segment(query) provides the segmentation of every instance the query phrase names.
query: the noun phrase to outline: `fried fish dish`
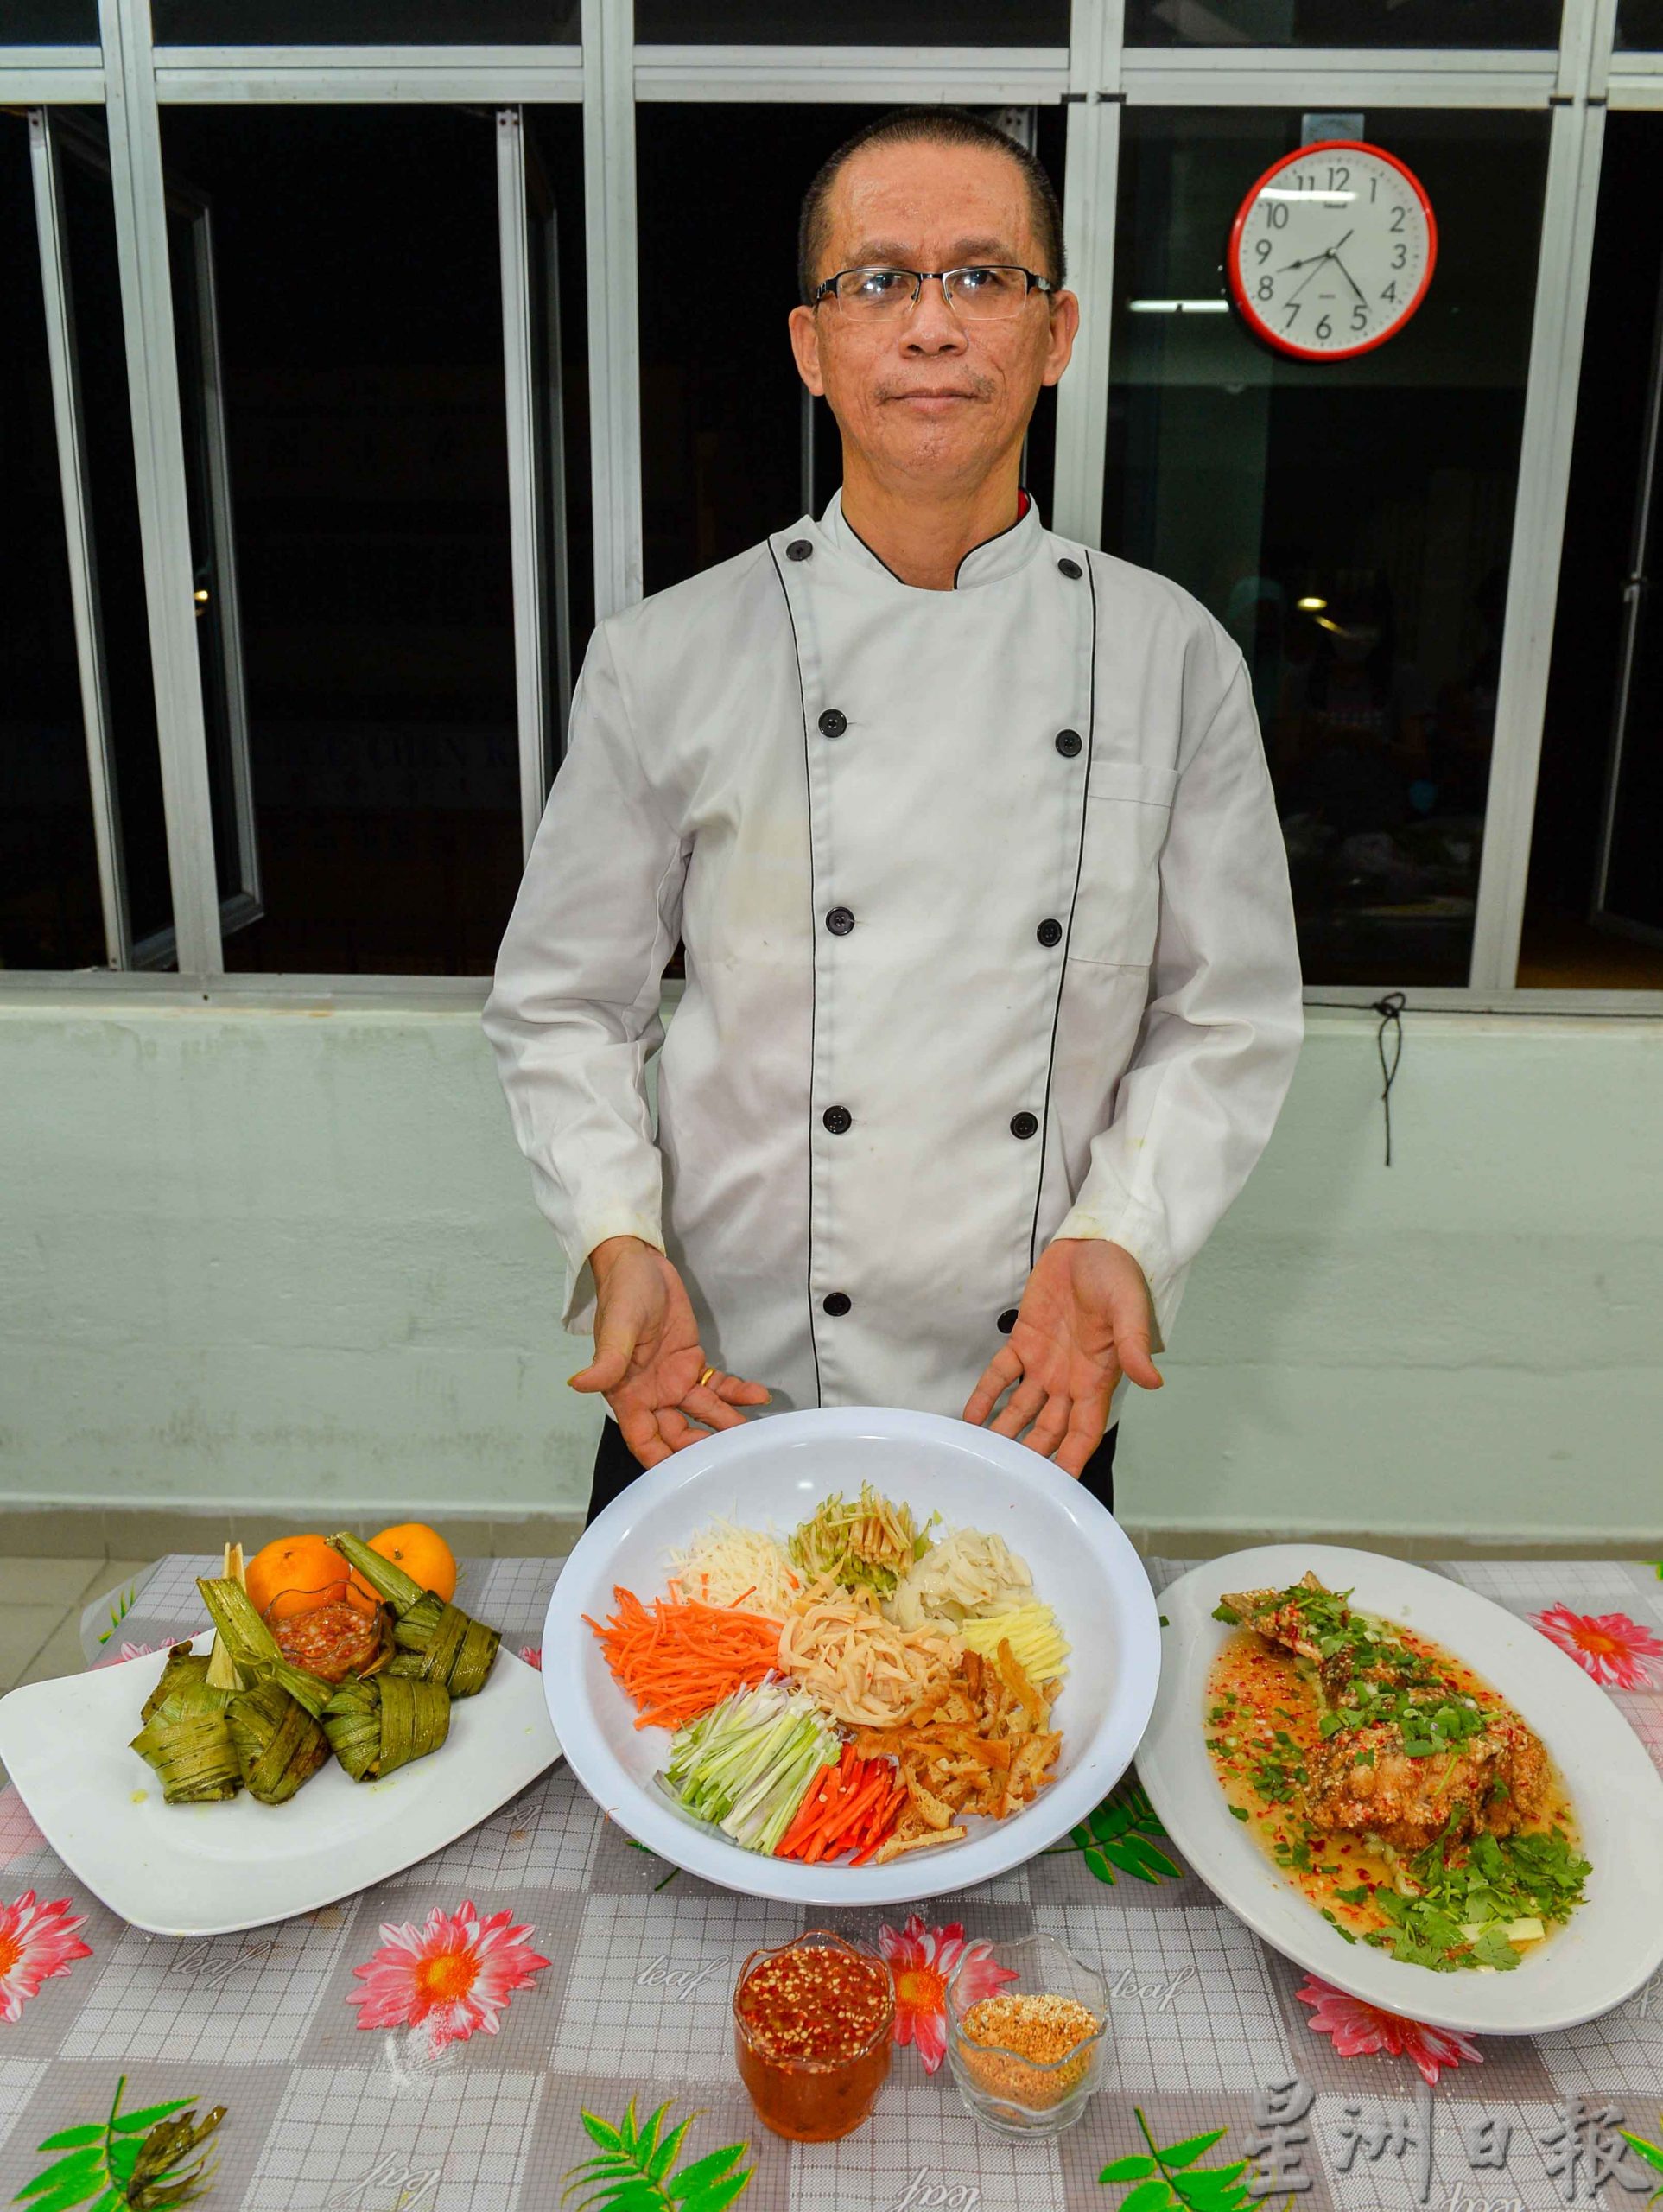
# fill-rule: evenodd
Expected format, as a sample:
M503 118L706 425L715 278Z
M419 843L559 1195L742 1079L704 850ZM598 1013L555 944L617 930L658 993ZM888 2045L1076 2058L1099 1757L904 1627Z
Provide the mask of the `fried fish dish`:
M1290 1587L1225 1593L1215 1617L1242 1629L1219 1656L1210 1686L1209 1747L1237 1818L1252 1824L1276 1862L1304 1888L1342 1936L1390 1947L1397 1957L1438 1967L1512 1967L1579 1898L1588 1865L1574 1853L1572 1811L1543 1745L1524 1720L1457 1658L1412 1631L1358 1613L1310 1573Z

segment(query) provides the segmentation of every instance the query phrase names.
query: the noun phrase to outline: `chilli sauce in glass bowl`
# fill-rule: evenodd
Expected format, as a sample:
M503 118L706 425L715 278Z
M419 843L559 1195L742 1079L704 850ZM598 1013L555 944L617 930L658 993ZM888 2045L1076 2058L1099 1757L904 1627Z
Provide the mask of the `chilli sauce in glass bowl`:
M832 2140L848 2133L868 2118L890 2068L895 2005L893 1982L888 1966L878 1955L828 1930L815 1929L779 1947L752 1952L741 1969L733 2003L738 2068L762 2122L778 2135L804 2142Z

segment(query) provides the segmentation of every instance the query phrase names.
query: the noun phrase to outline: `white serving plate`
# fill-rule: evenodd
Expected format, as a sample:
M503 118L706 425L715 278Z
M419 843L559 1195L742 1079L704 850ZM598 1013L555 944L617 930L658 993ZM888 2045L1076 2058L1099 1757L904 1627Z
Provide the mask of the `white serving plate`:
M708 1436L641 1476L604 1510L573 1549L551 1599L544 1631L543 1690L570 1766L605 1812L632 1838L677 1866L732 1890L808 1904L865 1906L919 1899L976 1885L1036 1855L1083 1818L1124 1774L1152 1709L1160 1660L1157 1606L1140 1560L1112 1516L1076 1482L1023 1446L957 1421L902 1409L839 1408L774 1414ZM1052 1605L1073 1651L1053 1715L1064 1737L1053 1781L1031 1805L1000 1821L974 1817L962 1844L907 1853L887 1865L809 1866L742 1850L713 1827L684 1815L651 1784L671 1742L662 1728L635 1729L635 1709L613 1680L584 1614L601 1621L612 1611L614 1584L632 1589L645 1603L665 1590L665 1554L717 1516L786 1533L834 1491L854 1496L863 1481L912 1508L920 1526L938 1510L948 1530L968 1525L1000 1535L1029 1565L1038 1595Z
M1153 1718L1138 1755L1138 1772L1168 1832L1198 1876L1270 1945L1343 1991L1419 2022L1468 2031L1530 2035L1569 2027L1600 2015L1632 1995L1663 1963L1663 1780L1622 1714L1577 1664L1530 1624L1444 1576L1377 1554L1317 1544L1286 1544L1242 1550L1192 1569L1163 1592L1165 1661ZM1372 1945L1346 1942L1267 1859L1244 1825L1233 1819L1205 1747L1208 1674L1231 1628L1210 1618L1222 1592L1289 1586L1310 1569L1331 1590L1352 1590L1355 1608L1406 1625L1439 1643L1502 1694L1543 1741L1567 1782L1591 1869L1584 1904L1515 1970L1439 1972L1400 1962Z
M244 1793L225 1802L168 1807L154 1771L129 1746L166 1659L162 1653L17 1689L0 1701L0 1760L52 1849L111 1910L138 1928L163 1935L206 1936L238 1931L304 1913L384 1879L454 1840L516 1795L561 1755L534 1670L504 1648L479 1694L454 1702L448 1739L440 1751L378 1781L354 1784L333 1758L284 1806L264 1806ZM213 1637L204 1631L195 1647L207 1649Z

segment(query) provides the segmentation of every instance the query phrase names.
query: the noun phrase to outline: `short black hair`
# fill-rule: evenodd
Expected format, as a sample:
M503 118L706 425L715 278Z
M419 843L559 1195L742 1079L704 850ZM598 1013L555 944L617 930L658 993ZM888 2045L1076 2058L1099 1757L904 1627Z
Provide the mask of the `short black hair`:
M1026 184L1041 266L1038 272L1059 286L1064 280L1062 211L1054 185L1044 166L1028 149L985 118L961 107L918 105L898 108L868 124L840 145L822 165L804 194L798 227L798 283L803 302L812 304L817 264L825 243L827 203L836 178L849 158L873 145L914 143L981 147L1004 155L1018 164Z

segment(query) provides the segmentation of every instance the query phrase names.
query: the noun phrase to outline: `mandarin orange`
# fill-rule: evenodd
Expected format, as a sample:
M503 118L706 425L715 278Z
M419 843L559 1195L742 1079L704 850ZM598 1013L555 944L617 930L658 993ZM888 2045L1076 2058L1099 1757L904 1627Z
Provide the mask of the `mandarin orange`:
M277 1538L264 1547L246 1563L245 1581L249 1597L261 1616L269 1621L288 1618L343 1599L347 1594L348 1571L346 1560L317 1534L304 1534Z
M417 1522L391 1526L370 1540L369 1548L399 1567L422 1588L447 1602L454 1597L457 1578L457 1563L447 1542L429 1526ZM357 1575L352 1576L354 1602L359 1602L371 1594Z

